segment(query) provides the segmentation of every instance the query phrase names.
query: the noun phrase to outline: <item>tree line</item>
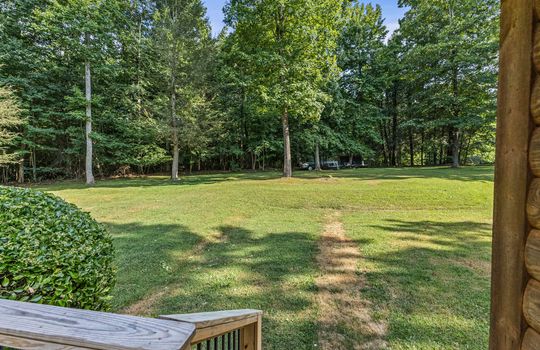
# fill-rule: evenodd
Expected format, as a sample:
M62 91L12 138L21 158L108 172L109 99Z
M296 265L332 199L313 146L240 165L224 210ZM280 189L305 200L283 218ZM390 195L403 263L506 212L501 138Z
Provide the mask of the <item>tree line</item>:
M213 37L201 0L5 0L0 3L0 164L2 181L34 181L63 178L85 178L90 185L95 177L166 172L176 181L181 171L283 168L284 176L292 176L293 168L303 162L336 159L351 163L362 161L374 166L415 166L488 162L493 159L498 40L498 0L399 0L399 5L408 9L398 28L390 36L380 7L348 0L229 0L224 8L226 28Z

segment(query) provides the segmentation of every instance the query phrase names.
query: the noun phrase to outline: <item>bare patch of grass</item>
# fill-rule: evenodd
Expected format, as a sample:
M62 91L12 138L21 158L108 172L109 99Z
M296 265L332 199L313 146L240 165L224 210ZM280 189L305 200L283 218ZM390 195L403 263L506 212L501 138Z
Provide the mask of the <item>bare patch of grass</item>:
M365 282L357 272L357 266L361 258L357 244L346 237L345 231L340 219L340 214L336 212L328 216L324 231L320 239L319 246L320 252L317 258L321 273L316 282L319 291L317 296L319 307L319 347L324 350L355 349L382 349L387 347L384 338L387 331L385 324L374 321L371 316L370 303L361 297L361 290L364 286Z
M153 315L156 306L169 292L169 290L166 286L164 289L151 293L144 298L136 302L121 310L121 313L132 315L145 316L149 316Z

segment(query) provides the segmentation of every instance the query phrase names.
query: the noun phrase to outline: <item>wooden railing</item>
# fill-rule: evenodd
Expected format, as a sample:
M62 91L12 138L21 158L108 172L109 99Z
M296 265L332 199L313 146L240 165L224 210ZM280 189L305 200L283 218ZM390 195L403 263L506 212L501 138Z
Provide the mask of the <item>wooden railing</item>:
M251 310L236 310L189 314L164 315L159 317L162 319L178 321L188 323L195 325L196 330L191 342L193 349L200 350L258 350L262 349L262 312L258 310Z
M193 348L203 350L262 350L262 334L261 330L262 312L255 310L243 310L162 316L158 319L154 319L75 309L5 300L0 299L0 348L58 350L89 349L114 350L142 349L155 350L185 350Z

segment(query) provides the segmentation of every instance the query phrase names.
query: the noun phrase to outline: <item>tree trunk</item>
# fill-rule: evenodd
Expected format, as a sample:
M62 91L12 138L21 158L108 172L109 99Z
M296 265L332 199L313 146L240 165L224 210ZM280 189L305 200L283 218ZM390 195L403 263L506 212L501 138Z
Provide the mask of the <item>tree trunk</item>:
M460 165L459 153L460 151L460 134L459 129L454 126L451 127L452 137L452 161L453 159L452 166L454 168L458 168ZM457 102L459 94L458 69L459 68L455 68L453 72L452 81L452 86L454 98L453 114L454 120L458 120L460 112L459 107Z
M349 156L349 164L351 167L354 161L354 155L351 153Z
M383 130L381 130L383 141L383 150L384 162L386 166L390 166L391 164L391 156L390 151L391 153L391 147L387 129L387 127L386 123L383 124L381 128Z
M422 130L421 135L421 141L420 154L421 166L424 166L424 141L425 137L424 130Z
M170 98L171 108L171 117L172 135L173 157L171 172L171 181L178 181L179 159L179 152L178 129L178 124L176 116L176 80L175 71L176 59L174 55L171 64L171 94Z
M35 147L32 151L31 157L32 163L32 178L33 182L36 182L37 180L37 173L36 156L36 152Z
M414 161L414 143L413 132L412 128L409 128L409 152L410 162L410 166L413 167L415 166Z
M452 168L458 168L460 165L459 154L460 150L459 139L459 134L460 134L458 130L453 130L452 135Z
M171 112L172 134L173 156L171 175L171 181L179 181L178 175L179 165L179 151L178 132L176 114L175 110L176 108L176 95L173 87L171 94Z
M25 179L24 178L24 158L20 160L18 164L18 169L17 182L21 184L24 183Z
M391 150L391 165L395 167L398 166L398 158L399 160L398 153L398 89L397 84L395 81L393 85L392 98L392 136L391 145L392 143Z
M86 123L85 127L86 147L85 171L86 173L86 185L93 185L95 182L93 172L93 166L92 162L93 158L93 144L91 136L92 130L92 109L91 102L92 98L91 75L91 71L90 62L86 60L85 67L85 84L86 106ZM90 38L89 34L86 34L85 39L87 46L89 43Z
M289 121L288 110L285 106L282 116L283 140L284 138L284 156L283 173L283 177L289 178L292 177L292 162L290 142Z
M316 171L320 171L321 170L320 153L319 144L320 143L316 142L315 149L315 169Z

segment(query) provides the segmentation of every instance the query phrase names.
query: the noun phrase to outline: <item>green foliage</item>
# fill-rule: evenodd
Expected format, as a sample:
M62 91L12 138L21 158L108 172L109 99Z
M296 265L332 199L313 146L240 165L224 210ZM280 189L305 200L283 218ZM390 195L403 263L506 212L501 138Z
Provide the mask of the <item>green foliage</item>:
M299 0L291 1L274 0L265 2L249 1L231 1L225 10L227 22L234 30L233 35L244 58L250 65L251 83L255 85L253 89L258 92L267 106L280 116L284 108L288 108L291 114L308 119L318 119L324 107L324 103L328 98L321 89L330 74L336 73L334 48L341 18L341 1L333 0Z
M14 162L18 162L22 155L13 149L21 135L21 127L24 123L19 106L18 101L16 97L11 90L0 86L0 166L9 164Z
M24 159L24 169L33 181L58 176L81 177L84 171L85 135L84 61L92 64L92 107L94 163L97 175L108 176L128 167L140 174L170 171L171 156L178 147L180 168L216 169L281 167L283 163L282 117L288 115L292 157L295 163L311 159L318 144L325 159L363 159L372 165L396 166L446 164L455 155L462 164L477 157L488 159L493 151L498 39L498 2L494 0L400 0L400 5L408 7L399 29L389 36L380 7L355 1L327 0L229 0L224 9L227 27L213 39L202 0L4 0L0 6L0 86L10 86L18 101L20 118L26 120L28 126L16 128L20 135L7 146L7 152ZM11 163L2 174L3 181L15 179L22 169ZM62 169L45 173L39 169Z
M113 264L114 253L111 238L104 228L86 213L55 196L27 189L0 187L0 297L16 300L42 303L86 309L105 310L109 308L110 295L115 279Z

